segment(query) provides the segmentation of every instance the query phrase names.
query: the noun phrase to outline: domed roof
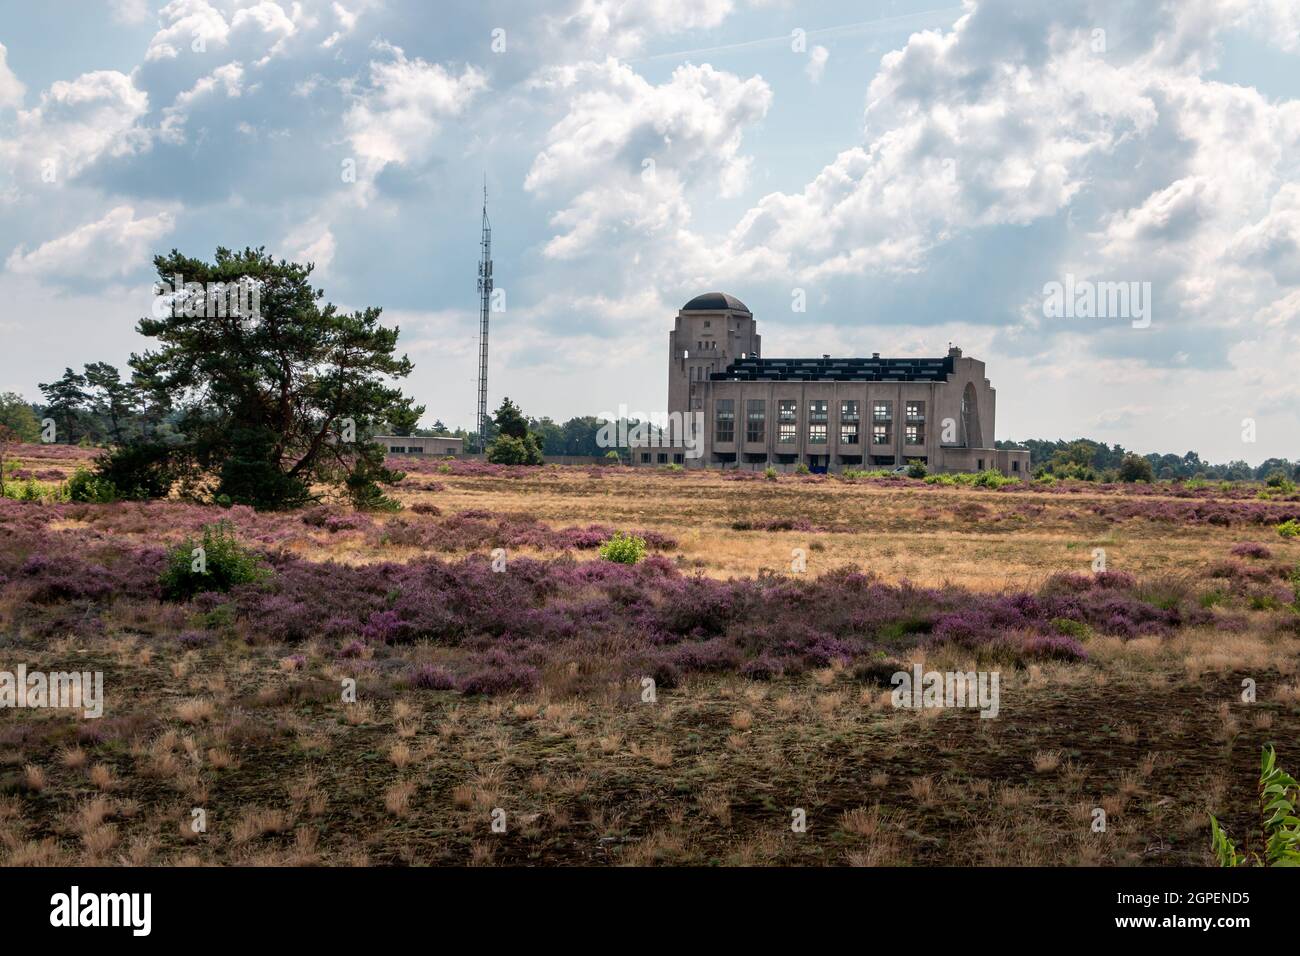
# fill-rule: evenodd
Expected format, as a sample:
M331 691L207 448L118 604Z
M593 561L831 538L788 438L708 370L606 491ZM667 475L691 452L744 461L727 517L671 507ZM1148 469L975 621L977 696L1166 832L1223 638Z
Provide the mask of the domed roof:
M716 292L711 292L697 296L683 306L682 311L708 311L731 310L749 313L750 311L745 304L735 297L728 294Z

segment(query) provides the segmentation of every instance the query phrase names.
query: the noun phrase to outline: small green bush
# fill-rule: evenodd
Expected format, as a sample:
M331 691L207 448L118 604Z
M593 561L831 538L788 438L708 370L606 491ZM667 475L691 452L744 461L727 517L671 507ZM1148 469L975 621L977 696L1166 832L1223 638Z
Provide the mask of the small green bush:
M1295 519L1290 519L1277 527L1278 533L1283 537L1289 538L1300 537L1300 522Z
M1286 475L1281 469L1275 469L1268 475L1265 483L1267 487L1289 494L1295 491L1296 485Z
M186 600L201 592L225 592L238 585L257 583L269 576L269 571L255 552L243 545L235 538L231 525L224 520L203 528L201 539L190 538L168 550L160 582L164 598L172 600Z
M764 469L764 476L766 480L773 481L777 481L778 474L775 468L770 466Z
M79 466L66 484L66 493L69 501L92 503L109 503L118 499L117 489L112 481L94 474L84 466Z
M926 478L928 473L926 465L918 459L913 459L908 462L908 469L907 474L909 478L916 479L922 479Z
M799 475L807 475L811 473L806 463L801 462L796 466L795 473Z
M1132 453L1125 455L1119 467L1117 476L1119 481L1127 483L1141 482L1150 483L1155 480L1152 464L1148 459Z
M599 547L600 558L612 562L632 565L637 563L644 558L646 551L646 543L644 539L622 532L618 532Z
M1057 633L1084 640L1091 636L1091 630L1086 623L1067 618L1055 618L1049 623Z

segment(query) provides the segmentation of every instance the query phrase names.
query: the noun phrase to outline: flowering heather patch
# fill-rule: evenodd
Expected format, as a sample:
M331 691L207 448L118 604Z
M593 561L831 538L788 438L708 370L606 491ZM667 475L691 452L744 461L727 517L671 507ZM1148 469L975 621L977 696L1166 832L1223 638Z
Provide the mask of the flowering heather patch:
M389 467L399 468L410 476L445 475L453 477L485 477L518 479L533 478L550 471L550 467L498 464L476 459L401 458L389 459Z
M66 463L71 467L79 463L90 463L102 450L97 448L55 443L17 443L11 446L8 454L15 458Z
M1290 520L1300 519L1300 505L1257 501L1206 501L1193 503L1167 500L1163 501L1110 501L1089 503L1088 510L1113 522L1130 518L1191 524L1230 526L1251 524L1258 525L1274 525Z
M9 477L16 480L57 481L61 481L66 477L66 473L59 469L44 469L34 470L23 468L17 468L10 473Z
M478 509L472 509L435 520L423 517L397 518L371 530L373 545L381 548L388 545L446 552L471 551L497 547L512 548L530 547L540 550L596 549L619 530L606 525L593 524L583 527L553 528L528 514L496 514ZM644 540L649 548L656 550L671 550L677 546L674 539L653 530L636 530L631 533Z
M1081 630L1126 637L1169 634L1182 626L1211 623L1215 616L1178 591L1156 593L1122 573L1056 576L1038 593L980 594L953 587L931 588L888 584L851 568L808 579L772 575L724 581L682 574L665 558L652 556L637 565L514 558L505 573L494 573L482 554L451 563L434 558L361 566L309 562L283 552L265 555L274 572L264 583L234 587L227 596L199 595L189 605L196 616L228 604L232 627L249 642L295 644L319 637L339 641L341 659L359 658L365 650L425 641L458 650L456 662L442 675L412 674L412 686L454 687L464 693L497 693L536 686L542 673L555 666L599 664L628 678L651 672L671 681L690 673L741 672L754 676L790 674L917 646L952 646L997 660L1076 659L1086 656L1084 644L1072 633L1062 633L1061 621L1076 622ZM19 626L42 628L40 609L50 605L72 606L80 613L102 612L119 600L156 598L160 553L139 554L112 563L103 548L67 548L56 557L30 555L8 570L2 594L22 597L25 610L15 615ZM177 640L201 645L204 632L189 629Z
M1267 559L1272 557L1272 552L1268 547L1263 544L1254 542L1245 542L1234 546L1231 552L1233 556L1255 559Z

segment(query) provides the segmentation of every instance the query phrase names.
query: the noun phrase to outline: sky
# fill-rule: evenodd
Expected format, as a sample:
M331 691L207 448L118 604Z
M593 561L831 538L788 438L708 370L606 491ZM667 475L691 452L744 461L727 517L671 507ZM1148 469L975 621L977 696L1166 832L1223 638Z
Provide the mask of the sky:
M171 0L0 0L0 389L39 399L37 385L90 361L125 362L150 344L133 330L152 305L152 255L172 250L210 259L217 247L265 246L274 256L315 263L314 281L343 309L380 306L416 367L405 387L429 408L424 422L471 426L476 399L480 204L486 177L501 309L492 316L489 405L509 396L531 415L561 419L619 408L652 413L667 402L667 336L679 306L701 291L728 291L750 306L768 356L942 356L951 341L985 362L998 398L997 439L1093 437L1144 453L1196 451L1212 462L1300 455L1300 0L1024 0L797 2L777 0ZM1121 282L1131 301L1100 295L1098 309L1052 307L1054 282L1078 295Z

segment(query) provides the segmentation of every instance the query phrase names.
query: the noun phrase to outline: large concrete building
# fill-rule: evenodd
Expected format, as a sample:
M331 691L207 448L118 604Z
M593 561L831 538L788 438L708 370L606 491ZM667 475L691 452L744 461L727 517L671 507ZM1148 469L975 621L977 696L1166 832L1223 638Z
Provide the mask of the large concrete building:
M632 447L632 465L681 464L685 466L790 471L803 464L813 471L896 468L918 459L933 473L996 469L1010 476L1028 475L1029 451L994 449L995 394L982 362L953 347L941 358L830 358L764 358L754 316L738 298L717 292L695 297L680 310L669 338L668 408L670 420L680 416L703 425L703 441Z

